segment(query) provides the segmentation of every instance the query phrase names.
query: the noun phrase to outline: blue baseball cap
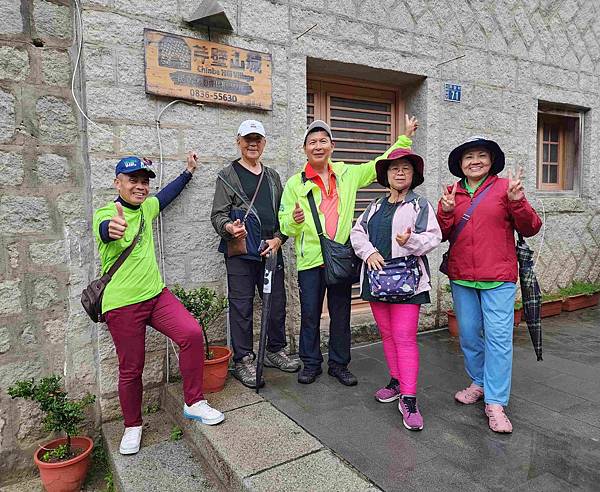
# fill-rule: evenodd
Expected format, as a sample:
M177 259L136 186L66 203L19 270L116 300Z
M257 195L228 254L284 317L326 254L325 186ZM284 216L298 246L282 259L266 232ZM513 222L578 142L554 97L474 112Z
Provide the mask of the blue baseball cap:
M137 171L143 170L148 174L150 178L154 178L157 176L155 174L148 166L152 165L152 161L146 158L140 158L136 156L128 156L121 159L117 164L115 168L115 175L124 174L128 174L133 173Z

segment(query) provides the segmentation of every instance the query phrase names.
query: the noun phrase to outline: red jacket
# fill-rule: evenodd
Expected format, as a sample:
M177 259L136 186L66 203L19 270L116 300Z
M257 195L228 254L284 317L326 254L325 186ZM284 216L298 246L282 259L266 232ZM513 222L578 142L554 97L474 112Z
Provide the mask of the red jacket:
M508 179L491 176L478 188L474 196L478 196L486 187L492 187L476 208L466 225L459 234L456 241L452 246L448 262L449 278L453 280L486 281L499 281L516 282L518 276L514 234L515 230L527 238L538 233L542 225L541 220L526 199L511 201L507 198ZM455 197L455 210L451 213L442 212L441 201L438 205L437 217L442 231L443 241L449 240L453 230L469 207L472 200L466 189L459 182Z

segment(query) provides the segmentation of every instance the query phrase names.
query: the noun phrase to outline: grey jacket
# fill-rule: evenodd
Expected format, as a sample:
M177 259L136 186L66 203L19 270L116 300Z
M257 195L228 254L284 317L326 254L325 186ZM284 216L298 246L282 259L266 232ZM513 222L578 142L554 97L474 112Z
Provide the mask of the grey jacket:
M251 200L245 193L238 176L233 166L234 161L219 172L217 177L211 215L211 222L215 230L220 237L226 241L232 240L232 235L225 229L225 225L232 221L230 217L231 210L236 209L247 211ZM277 221L278 214L283 188L279 174L274 170L266 166L263 166L266 178L270 186L274 213ZM279 223L277 222L274 237L279 237L283 243L288 238L279 231ZM255 215L259 222L258 213L253 206L251 212Z

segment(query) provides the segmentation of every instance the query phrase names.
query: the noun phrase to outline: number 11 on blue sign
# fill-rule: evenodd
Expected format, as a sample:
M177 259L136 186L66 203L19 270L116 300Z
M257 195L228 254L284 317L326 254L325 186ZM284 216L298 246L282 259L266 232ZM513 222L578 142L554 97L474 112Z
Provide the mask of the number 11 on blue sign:
M445 95L444 99L447 101L456 102L461 102L461 85L445 83Z

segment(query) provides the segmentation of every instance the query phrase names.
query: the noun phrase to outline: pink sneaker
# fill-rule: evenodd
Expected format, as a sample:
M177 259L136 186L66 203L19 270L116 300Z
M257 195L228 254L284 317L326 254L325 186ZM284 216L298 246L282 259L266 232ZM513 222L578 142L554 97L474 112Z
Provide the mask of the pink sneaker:
M389 383L385 387L378 389L374 396L376 400L382 403L386 403L394 401L400 397L400 389L398 380L394 378L391 378Z
M513 428L510 421L504 412L503 406L499 404L485 404L485 413L488 417L488 421L490 429L495 432L500 433L512 433Z
M419 431L423 429L423 419L417 405L416 397L406 396L402 396L399 400L398 408L402 415L404 425L408 430Z
M467 388L459 391L454 395L455 399L461 403L466 404L473 404L484 398L484 392L482 387L473 383Z

